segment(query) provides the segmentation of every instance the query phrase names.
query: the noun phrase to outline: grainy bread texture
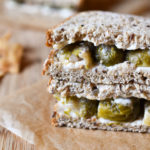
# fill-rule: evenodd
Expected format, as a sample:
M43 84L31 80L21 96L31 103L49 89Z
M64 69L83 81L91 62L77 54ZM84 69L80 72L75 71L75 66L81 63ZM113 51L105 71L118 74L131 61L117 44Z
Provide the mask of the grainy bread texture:
M123 123L119 125L120 124L108 124L110 125L103 123L98 123L97 120L88 119L84 120L80 119L74 119L63 116L60 117L57 113L58 112L54 112L53 118L52 119L52 123L54 126L65 127L65 126L73 128L79 128L88 129L97 130L97 129L101 130L118 131L135 132L150 133L150 127L143 125L140 124L134 125L132 123L124 124Z
M77 41L86 41L91 42L96 46L100 44L109 44L114 45L118 48L128 50L142 49L149 48L150 46L150 19L148 18L139 17L131 15L116 14L116 13L97 11L93 11L89 12L82 12L56 27L47 31L47 44L51 47L58 49L68 44L73 43Z
M105 66L100 64L96 66L91 69L87 70L83 68L77 69L69 68L68 70L61 62L53 61L55 62L51 64L47 63L47 62L51 60L47 59L46 64L45 73L45 74L50 75L53 80L57 80L61 81L62 79L67 82L88 83L88 82L94 85L101 84L130 84L135 83L141 85L146 85L150 86L150 68L144 67L136 67L135 65L128 62L126 62L110 67L105 67Z
M69 96L86 97L87 99L96 100L94 99L100 100L107 99L105 98L129 97L133 97L144 98L148 100L150 100L150 72L148 68L138 67L134 65L127 62L122 63L109 68L102 65L99 65L89 70L83 69L85 68L77 69L66 69L62 64L58 62L55 62L47 66L47 70L44 74L50 75L50 79L51 79L49 86L49 92L52 93L61 93L61 94Z
M116 98L121 97L125 98L130 97L144 98L145 99L150 100L150 86L145 85L133 84L120 84L106 85L100 84L94 85L89 82L90 83L80 82L70 82L62 80L61 81L54 79L56 80L51 80L51 82L49 86L49 92L53 94L56 93L58 93L64 96L71 96L84 97L90 100L104 100L107 98Z

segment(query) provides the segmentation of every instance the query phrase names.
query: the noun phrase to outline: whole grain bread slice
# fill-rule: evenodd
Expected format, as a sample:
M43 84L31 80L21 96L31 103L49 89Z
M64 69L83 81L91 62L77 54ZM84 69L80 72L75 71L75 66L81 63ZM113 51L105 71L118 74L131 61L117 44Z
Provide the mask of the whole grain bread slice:
M52 60L48 59L45 61L44 73L49 76L54 80L62 80L70 82L83 82L88 83L88 82L94 85L100 84L104 84L108 85L113 84L133 84L146 85L150 86L150 69L147 67L136 67L136 65L130 63L126 61L126 62L115 65L111 67L107 67L103 65L100 64L88 70L83 67L84 68L77 68L79 69L71 68L68 69L68 68L60 62L54 60L54 62L52 63L48 63Z
M96 11L91 11L89 12L84 12L80 13L61 24L53 28L48 30L47 35L47 45L54 48L55 49L59 49L68 44L75 43L73 42L80 41L86 41L91 42L96 46L102 44L114 45L118 48L125 50L145 49L150 47L150 19L131 15L127 15L108 12Z
M74 119L70 117L71 118L64 116L59 116L59 114L55 111L53 114L51 122L53 123L51 124L57 127L65 127L78 128L89 129L96 130L100 130L117 131L133 132L150 133L150 127L140 124L134 124L131 122L130 122L127 124L122 123L118 124L112 124L114 123L106 124L108 123L98 122L98 120L96 118L92 119Z
M124 97L122 98L132 97L143 98L147 100L150 100L150 86L145 85L133 84L117 84L109 85L99 84L93 85L92 83L88 82L68 82L70 81L52 79L50 82L49 88L48 89L50 93L55 94L60 94L63 96L76 96L80 98L82 97L86 98L90 100L104 100L108 98L113 98Z

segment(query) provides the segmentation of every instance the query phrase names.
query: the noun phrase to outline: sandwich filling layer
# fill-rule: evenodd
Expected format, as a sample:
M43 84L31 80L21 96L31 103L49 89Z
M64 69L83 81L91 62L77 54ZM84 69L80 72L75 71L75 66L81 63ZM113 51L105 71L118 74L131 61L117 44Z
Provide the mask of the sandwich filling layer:
M64 97L54 96L56 97L58 101L56 105L55 106L55 110L61 119L61 117L63 117L70 118L74 120L86 120L88 119L93 120L100 123L111 124L123 124L127 125L128 123L134 126L135 125L141 125L150 126L150 118L149 120L150 112L150 104L147 100L134 98L126 98L108 99L99 101L95 100L95 101L88 100L84 98L70 97Z
M148 49L141 50L143 49L141 49L132 51L119 49L117 47L109 45L104 45L94 46L92 43L88 42L76 42L78 43L71 44L66 46L57 52L56 53L57 57L61 63L62 62L65 66L66 68L70 66L83 67L83 66L87 69L88 69L100 63L101 64L108 67L111 66L122 63L126 61L127 61L134 64L138 67L149 67L150 65L150 50Z
M63 78L64 82L71 82L75 83L82 82L86 82L91 83L96 86L99 84L111 85L114 84L132 84L134 83L142 85L146 85L150 86L150 49L127 50L119 49L112 45L106 45L102 44L98 46L94 46L91 42L77 42L66 46L61 49L54 49L50 51L49 58L45 62L44 66L43 73L44 74L50 75L50 78L59 81Z

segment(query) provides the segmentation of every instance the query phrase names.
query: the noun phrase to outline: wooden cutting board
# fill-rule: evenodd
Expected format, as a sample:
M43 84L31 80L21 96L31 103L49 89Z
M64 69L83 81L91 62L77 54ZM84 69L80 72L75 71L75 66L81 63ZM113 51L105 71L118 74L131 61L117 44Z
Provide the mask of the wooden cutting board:
M35 31L28 29L23 29L15 28L15 26L11 27L11 24L5 25L1 24L0 27L0 36L1 36L8 31L12 33L12 41L18 42L22 44L24 47L24 52L21 64L21 72L18 74L8 74L2 78L0 80L0 97L2 97L10 94L23 87L28 86L36 82L42 78L41 71L42 73L42 65L44 61L44 59L48 56L49 50L45 45L45 32L41 31ZM0 150L35 150L34 146L22 140L11 133L2 128L0 128Z

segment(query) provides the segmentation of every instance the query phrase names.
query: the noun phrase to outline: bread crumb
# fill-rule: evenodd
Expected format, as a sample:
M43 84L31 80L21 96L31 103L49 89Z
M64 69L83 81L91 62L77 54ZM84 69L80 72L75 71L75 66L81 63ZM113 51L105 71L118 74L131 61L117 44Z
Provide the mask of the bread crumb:
M11 35L12 34L8 33L6 34L2 37L0 39L0 77L4 76L7 73L18 73L20 69L20 66L21 58L23 54L23 49L22 45L21 45L17 43L12 43L9 41L11 37Z

